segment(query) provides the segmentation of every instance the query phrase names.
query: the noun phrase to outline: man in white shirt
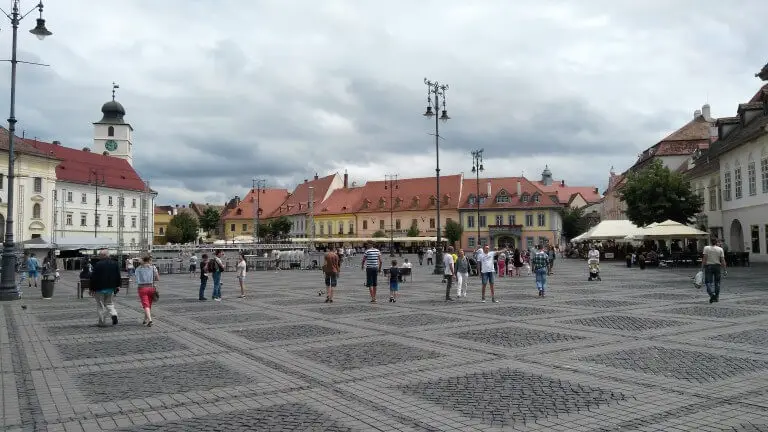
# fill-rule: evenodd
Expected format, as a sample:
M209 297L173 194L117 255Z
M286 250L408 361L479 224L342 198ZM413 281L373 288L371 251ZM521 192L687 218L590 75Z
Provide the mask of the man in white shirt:
M726 268L726 263L724 251L720 245L720 241L713 238L710 246L705 246L703 250L702 259L702 267L705 273L705 283L707 291L710 297L709 303L719 302L720 284L723 272Z
M496 258L496 251L491 252L489 246L485 245L482 249L478 249L476 252L477 261L480 268L480 272L482 283L482 297L481 301L485 303L486 284L490 286L490 291L493 303L498 303L498 299L495 299L494 286L494 274L495 276L494 262Z
M428 265L433 265L433 250L430 248L428 248L426 252L427 264Z
M590 249L588 253L588 262L594 259L598 262L599 262L600 256L600 252L593 246L595 245L590 245Z
M401 266L403 268L407 268L411 269L412 267L412 263L409 262L407 258L406 259L405 257L404 262Z
M453 280L456 276L455 271L453 256L453 247L449 246L443 256L444 271L444 275L446 279L446 290L445 301L453 301L450 295L450 291L452 286Z

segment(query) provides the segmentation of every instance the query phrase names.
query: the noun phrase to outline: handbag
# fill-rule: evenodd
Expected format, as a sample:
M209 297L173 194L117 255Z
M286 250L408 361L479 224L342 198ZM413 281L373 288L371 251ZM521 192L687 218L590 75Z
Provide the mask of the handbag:
M702 287L704 283L704 271L700 271L694 276L693 281L694 287L698 289Z
M153 301L158 301L160 297L159 292L159 291L156 285L154 287L154 291L152 297L153 297Z

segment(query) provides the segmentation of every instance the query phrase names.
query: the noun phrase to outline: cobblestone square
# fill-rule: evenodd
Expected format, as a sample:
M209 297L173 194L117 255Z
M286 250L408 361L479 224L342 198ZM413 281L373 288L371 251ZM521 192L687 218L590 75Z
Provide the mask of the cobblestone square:
M545 298L537 297L532 276L498 278L496 288L500 303L481 303L478 278L470 277L469 296L454 302L444 302L444 286L429 266L414 266L413 281L403 285L398 303L387 303L388 291L380 290L378 304L370 304L363 273L347 268L332 305L324 303L322 274L315 271L249 272L246 297L240 300L234 273L224 273L223 301L197 301L196 280L186 274L161 276L162 300L153 308L154 326L142 326L142 313L134 286L116 297L119 324L97 328L94 300L75 298L76 272L63 272L52 300L37 299L39 293L27 290L22 301L0 303L0 335L1 431L185 431L189 430L348 431L530 430L534 431L765 430L768 411L768 285L768 267L730 268L718 303L709 304L707 295L690 284L695 269L628 269L621 263L602 263L602 282L586 282L583 261L562 259L557 262Z

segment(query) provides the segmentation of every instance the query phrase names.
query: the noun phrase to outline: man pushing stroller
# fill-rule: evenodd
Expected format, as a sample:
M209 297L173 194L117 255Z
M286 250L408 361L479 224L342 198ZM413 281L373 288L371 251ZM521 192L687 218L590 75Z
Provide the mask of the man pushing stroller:
M589 276L588 281L596 280L601 281L599 262L600 252L596 249L595 249L594 245L590 245L590 249L588 253L588 266Z

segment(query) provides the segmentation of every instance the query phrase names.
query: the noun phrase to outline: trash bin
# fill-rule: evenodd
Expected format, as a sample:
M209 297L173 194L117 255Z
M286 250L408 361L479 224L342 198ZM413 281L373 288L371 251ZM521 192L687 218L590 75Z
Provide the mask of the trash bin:
M42 278L41 285L42 299L51 299L53 295L55 284L55 274L44 274Z

